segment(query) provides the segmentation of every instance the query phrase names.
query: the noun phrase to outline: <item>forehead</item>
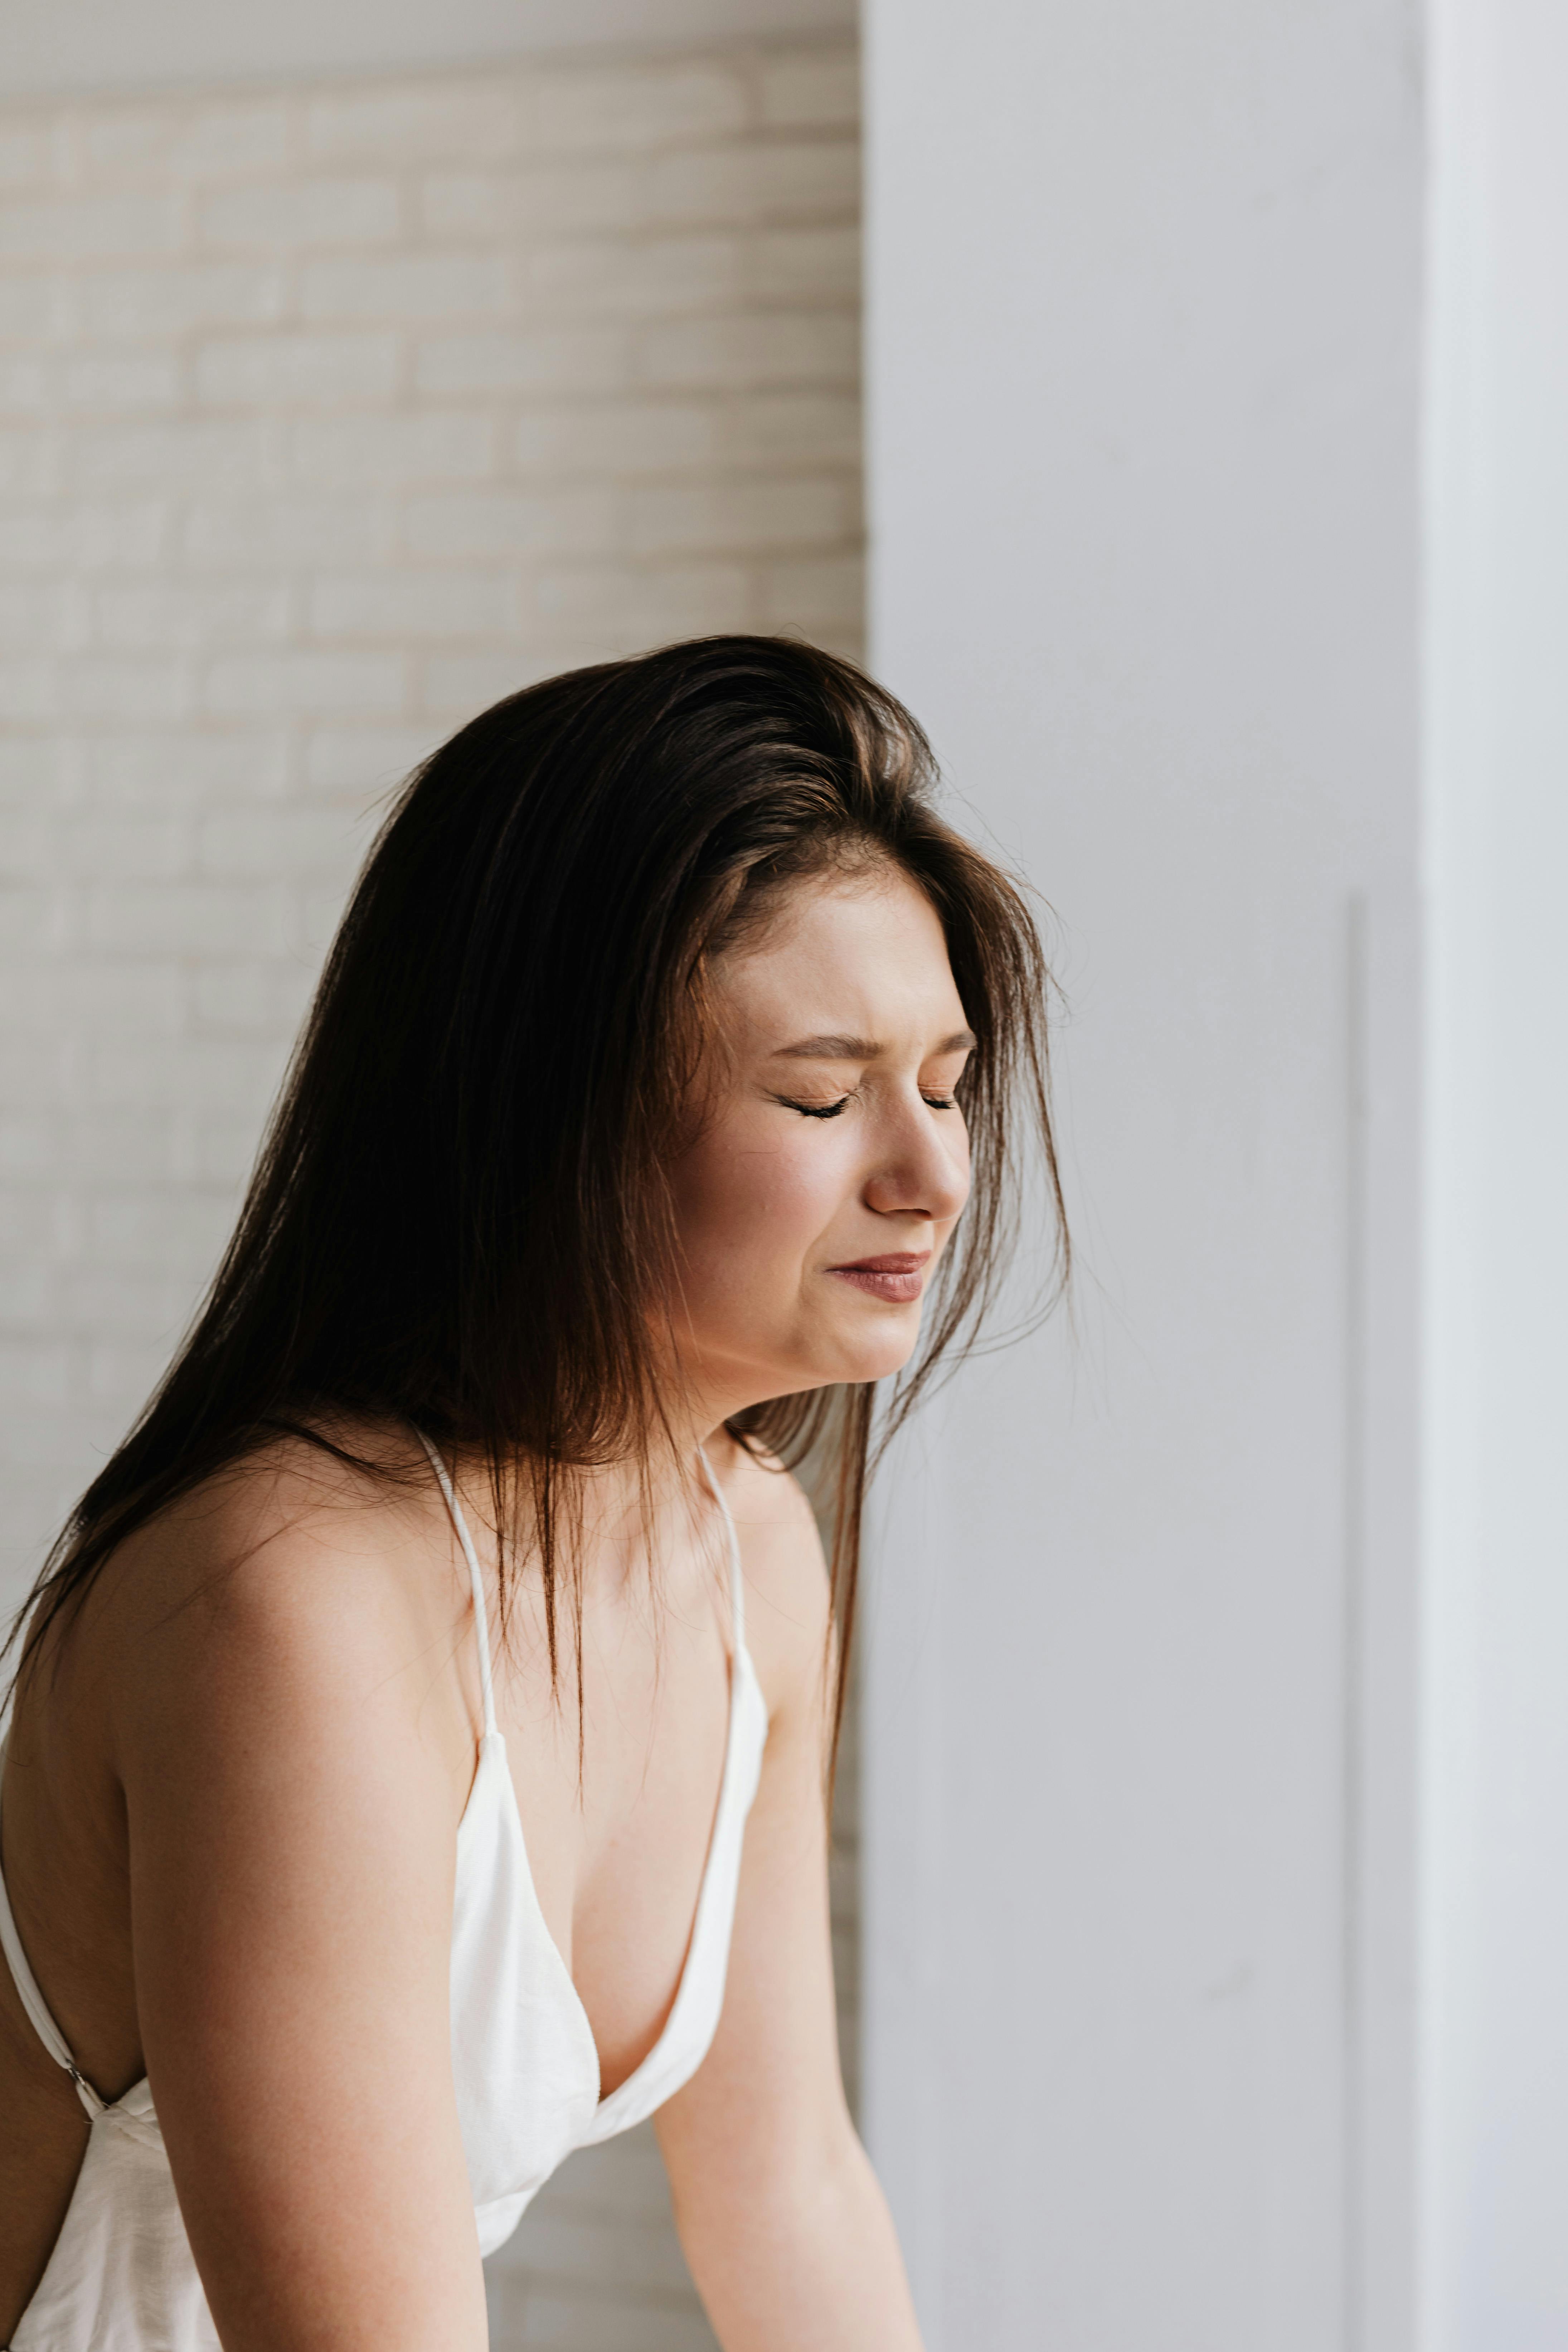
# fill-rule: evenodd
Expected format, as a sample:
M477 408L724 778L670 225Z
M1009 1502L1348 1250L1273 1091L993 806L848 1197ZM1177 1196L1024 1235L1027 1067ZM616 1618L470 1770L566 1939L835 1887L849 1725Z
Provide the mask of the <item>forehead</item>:
M790 1034L851 1033L891 1041L963 1027L963 1015L940 920L925 895L897 868L885 866L851 875L828 874L803 878L787 888L762 929L715 961L714 993L731 1023L766 1050L766 1033L786 1028Z

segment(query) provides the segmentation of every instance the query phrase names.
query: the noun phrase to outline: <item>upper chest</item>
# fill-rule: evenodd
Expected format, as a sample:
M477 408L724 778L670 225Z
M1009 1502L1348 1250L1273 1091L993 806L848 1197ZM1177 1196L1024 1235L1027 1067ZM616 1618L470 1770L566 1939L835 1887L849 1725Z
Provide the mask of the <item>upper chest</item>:
M673 1594L584 1597L580 1651L562 1656L552 1679L541 1625L523 1620L496 1658L496 1703L533 1887L547 1928L598 2025L624 2012L646 2013L672 1981L687 1943L713 1824L726 1755L731 1704L727 1609L711 1579L687 1578Z

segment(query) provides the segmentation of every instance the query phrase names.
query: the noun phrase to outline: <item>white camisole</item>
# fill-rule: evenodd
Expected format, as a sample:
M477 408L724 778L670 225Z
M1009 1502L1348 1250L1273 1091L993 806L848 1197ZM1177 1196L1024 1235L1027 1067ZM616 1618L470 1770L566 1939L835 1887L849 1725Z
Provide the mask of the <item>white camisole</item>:
M728 1736L721 1784L688 1951L672 2009L654 2049L615 2094L601 2099L599 2059L589 2021L537 1900L494 1701L483 1573L447 1467L426 1443L469 1570L484 1716L477 1769L458 1832L450 1983L452 2054L458 2107L482 2255L501 2245L539 2189L568 2153L639 2124L692 2076L707 2051L721 2017L745 1821L756 1790L768 1727L766 1708L745 1644L741 1562L734 1522L704 1454L701 1463L726 1528L731 1569L732 1637ZM43 2279L12 2337L11 2352L215 2352L219 2344L187 2240L147 2079L108 2104L80 2073L46 2004L21 1944L0 1874L0 1941L27 2014L48 2053L70 2075L90 2120L89 2140L69 2207Z

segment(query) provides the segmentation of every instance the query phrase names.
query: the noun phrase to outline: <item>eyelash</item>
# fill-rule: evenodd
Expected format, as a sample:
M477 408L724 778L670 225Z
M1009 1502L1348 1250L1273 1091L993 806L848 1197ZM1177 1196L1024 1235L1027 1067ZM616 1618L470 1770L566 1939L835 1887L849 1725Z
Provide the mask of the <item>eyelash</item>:
M824 1119L837 1117L854 1097L848 1095L829 1106L812 1105L788 1097L777 1097L781 1104L810 1118ZM956 1096L939 1097L922 1094L922 1100L934 1110L948 1111L958 1108Z

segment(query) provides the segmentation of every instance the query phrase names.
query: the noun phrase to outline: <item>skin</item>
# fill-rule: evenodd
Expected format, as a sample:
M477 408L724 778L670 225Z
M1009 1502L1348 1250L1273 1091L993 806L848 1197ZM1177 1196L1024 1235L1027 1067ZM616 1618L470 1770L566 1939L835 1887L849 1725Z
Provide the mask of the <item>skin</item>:
M483 2352L485 2305L451 2078L447 1994L456 1832L472 1779L480 1712L465 1569L433 1487L386 1487L284 1445L201 1489L121 1547L48 1674L24 1687L4 1787L4 1866L25 1948L79 2063L109 2097L149 2074L193 2249L226 2352ZM793 1481L749 1459L722 1434L723 1420L764 1397L893 1372L914 1348L923 1290L967 1194L967 1144L952 1093L969 1041L936 916L906 879L885 868L795 886L760 935L715 968L719 1037L703 1125L673 1172L687 1275L672 1381L683 1454L703 1439L740 1527L751 1651L771 1717L761 1789L748 1826L723 2016L709 2057L658 2118L684 2247L725 2352L918 2352L919 2339L889 2220L845 2108L835 2039L822 1786L827 1588L809 1508ZM582 1651L586 1741L580 1785L574 1709L552 1703L536 1596L524 1585L498 1666L498 1701L540 1902L593 2024L607 2092L657 2042L679 1984L715 1806L727 1722L730 1625L712 1507L691 1480L658 1498L654 1601L630 1482L606 1475L590 1497ZM87 2135L71 2084L41 2050L0 1969L0 2342L24 2311L63 2220ZM464 1502L484 1551L482 1496L467 1483Z

